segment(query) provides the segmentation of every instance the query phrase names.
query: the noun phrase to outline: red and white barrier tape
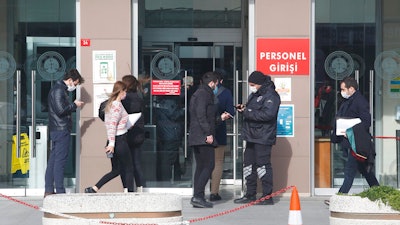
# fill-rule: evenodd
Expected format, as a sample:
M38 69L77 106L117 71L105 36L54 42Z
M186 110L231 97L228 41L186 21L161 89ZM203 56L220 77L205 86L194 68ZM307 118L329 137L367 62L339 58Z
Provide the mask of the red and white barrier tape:
M122 223L107 221L101 221L93 219L88 219L69 215L46 209L14 198L0 193L0 197L4 198L17 203L31 208L43 212L52 214L57 216L75 220L84 220L91 223L96 224L123 225L190 225L188 224L206 220L233 213L235 212L251 206L268 199L279 195L285 192L294 187L295 186L289 186L269 195L254 201L247 204L242 205L238 207L207 216L193 219L179 222L172 222L164 223L148 224L140 223L142 224L134 223Z

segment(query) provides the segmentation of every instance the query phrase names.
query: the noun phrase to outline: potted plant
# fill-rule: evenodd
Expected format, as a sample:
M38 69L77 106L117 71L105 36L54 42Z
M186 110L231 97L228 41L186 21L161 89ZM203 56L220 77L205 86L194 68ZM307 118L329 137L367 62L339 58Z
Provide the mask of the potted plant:
M396 225L400 225L400 191L392 187L384 186L375 186L377 187L372 187L358 194L352 195L339 194L335 195L330 198L330 225Z

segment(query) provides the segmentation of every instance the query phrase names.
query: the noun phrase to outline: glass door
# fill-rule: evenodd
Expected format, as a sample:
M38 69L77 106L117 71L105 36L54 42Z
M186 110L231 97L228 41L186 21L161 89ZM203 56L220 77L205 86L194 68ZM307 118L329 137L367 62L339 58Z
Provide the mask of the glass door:
M191 195L192 181L195 163L191 147L187 146L187 139L189 124L189 117L188 108L191 96L197 88L204 73L218 69L224 73L223 85L235 96L238 92L237 77L235 68L239 67L235 62L236 57L235 52L241 47L236 47L232 44L197 43L173 43L162 45L156 45L145 47L142 53L146 70L151 72L147 75L139 75L139 79L142 83L146 107L145 117L146 121L147 137L143 151L143 163L148 168L144 169L149 191L156 191L162 187L164 192L166 188L186 188ZM241 179L241 169L237 168L237 160L241 159L238 152L238 146L237 119L227 121L227 145L225 153L223 169L222 184L234 184L236 179ZM237 97L233 96L234 104L238 102ZM239 176L235 171L240 171Z
M75 68L75 0L61 1L54 1L49 5L47 1L39 0L32 1L7 1L0 3L1 10L7 10L7 13L0 13L0 33L5 34L0 37L0 154L0 188L2 193L14 196L21 196L44 195L44 178L47 162L48 152L50 147L48 126L47 95L54 81L61 79L67 69ZM67 191L72 192L75 188L75 138L73 138L68 162L65 169L66 185ZM72 12L68 15L60 16L61 9ZM53 16L46 17L49 13Z

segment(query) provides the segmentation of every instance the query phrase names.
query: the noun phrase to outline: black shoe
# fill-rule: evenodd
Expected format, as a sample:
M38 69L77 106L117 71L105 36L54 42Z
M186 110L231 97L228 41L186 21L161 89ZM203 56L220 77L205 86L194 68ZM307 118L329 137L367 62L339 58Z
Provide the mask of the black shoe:
M249 203L256 200L256 196L254 195L247 195L247 194L241 198L237 199L234 200L234 203L238 204L242 204Z
M44 198L50 195L52 195L56 193L54 192L45 192L44 194Z
M222 200L221 196L217 193L218 194L210 194L210 201L217 201Z
M87 187L89 188L85 188L84 192L85 190L85 193L97 193L97 191L96 191L91 187Z
M209 202L208 202L203 198L192 197L191 200L190 204L194 205L193 206L193 207L200 208L213 208L213 204Z
M271 197L267 199L266 199L263 201L258 202L256 205L274 205L274 202L272 197ZM262 196L259 200L262 200L260 199L266 196Z

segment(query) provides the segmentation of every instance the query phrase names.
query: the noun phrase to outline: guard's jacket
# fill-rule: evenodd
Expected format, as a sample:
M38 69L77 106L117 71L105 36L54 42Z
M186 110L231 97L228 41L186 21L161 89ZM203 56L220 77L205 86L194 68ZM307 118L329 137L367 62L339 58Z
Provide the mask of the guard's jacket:
M275 90L275 85L271 80L267 79L267 80L256 93L250 94L246 107L242 114L243 114L244 120L242 132L243 139L249 142L266 145L273 145L276 143L277 121L278 112L279 108L281 102L279 94Z

